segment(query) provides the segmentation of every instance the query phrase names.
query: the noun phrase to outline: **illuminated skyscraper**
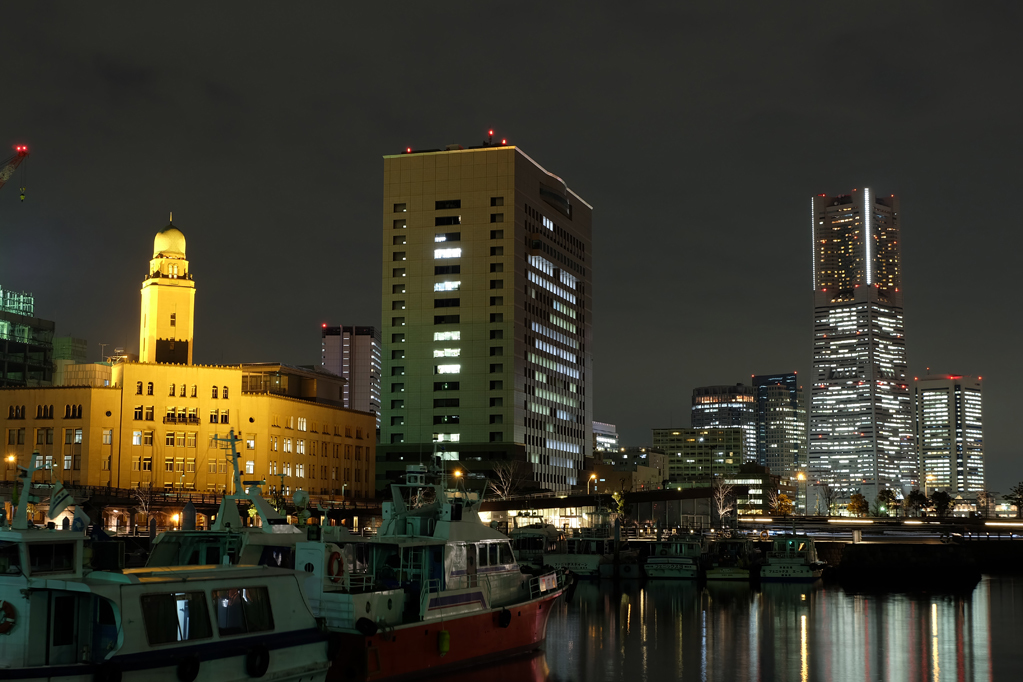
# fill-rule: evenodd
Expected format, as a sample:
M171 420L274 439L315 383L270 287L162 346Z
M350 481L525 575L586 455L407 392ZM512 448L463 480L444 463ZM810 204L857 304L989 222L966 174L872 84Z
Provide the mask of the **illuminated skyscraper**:
M899 200L893 196L880 197L866 187L843 196L814 196L811 205L813 247L814 337L809 439L809 476L812 482L831 485L843 500L857 490L872 500L882 488L905 488L917 484L918 464L913 445L911 397L906 375L906 356L901 285Z
M693 429L724 428L741 428L744 433L745 452L744 462L753 462L757 461L756 438L755 395L753 387L739 383L734 385L700 387L693 389L691 415Z
M758 463L765 466L784 479L794 479L799 471L805 470L807 449L807 415L804 395L796 373L754 376L752 380L756 396L756 442Z
M329 327L324 324L321 329L321 368L347 379L342 396L344 408L376 414L378 428L380 421L380 403L381 349L379 329L365 326L343 326Z
M965 377L961 375L928 375L915 380L916 433L920 462L920 485L928 491L943 490L953 495L969 492L973 493L985 490L982 407L982 386L980 377Z
M453 144L445 150L415 151L384 158L383 255L383 415L379 448L378 489L401 475L409 462L427 461L435 447L444 460L458 461L470 486L481 487L495 462L514 462L531 487L565 491L577 483L578 473L592 448L592 412L589 351L591 316L591 206L516 146L488 145L465 149Z

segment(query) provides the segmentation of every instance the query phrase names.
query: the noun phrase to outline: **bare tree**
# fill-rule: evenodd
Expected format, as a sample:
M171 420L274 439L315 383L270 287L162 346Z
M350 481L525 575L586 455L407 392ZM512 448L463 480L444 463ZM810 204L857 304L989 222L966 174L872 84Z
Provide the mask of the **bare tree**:
M136 501L138 509L142 512L145 517L147 524L149 520L151 507L154 499L154 495L151 482L144 484L140 482L131 490L131 497Z
M832 515L832 511L838 499L838 492L832 488L829 484L825 484L820 487L820 496L824 501L827 508L826 513L827 517Z
M779 492L775 489L771 489L766 492L766 497L768 505L768 509L770 513L774 513L774 511L778 508L779 500Z
M493 462L492 473L488 481L488 487L499 499L506 499L516 493L522 486L524 479L522 463L516 460Z
M723 523L725 519L735 508L735 499L733 495L733 486L725 483L723 477L716 477L713 484L712 497L719 521Z

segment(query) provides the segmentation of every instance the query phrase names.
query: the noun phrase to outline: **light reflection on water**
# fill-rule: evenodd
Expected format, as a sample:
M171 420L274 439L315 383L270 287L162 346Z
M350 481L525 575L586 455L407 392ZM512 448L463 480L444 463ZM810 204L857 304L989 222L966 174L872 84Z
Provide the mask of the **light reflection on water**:
M848 594L836 586L766 584L756 590L745 584L656 581L592 582L579 584L572 604L557 603L548 624L546 654L465 672L465 680L555 682L692 680L769 682L775 680L905 680L912 682L1023 680L1023 578L986 578L969 594Z

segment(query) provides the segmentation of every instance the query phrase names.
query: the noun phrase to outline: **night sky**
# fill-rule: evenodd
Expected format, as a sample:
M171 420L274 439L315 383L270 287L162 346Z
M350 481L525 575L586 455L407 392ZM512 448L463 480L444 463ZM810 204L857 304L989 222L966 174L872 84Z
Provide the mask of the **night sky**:
M0 190L0 285L36 294L36 316L56 321L58 334L89 339L90 359L99 359L100 342L137 352L139 292L157 232L171 209L186 239L197 286L196 363L253 361L318 362L320 323L380 325L382 156L405 149L480 144L488 127L520 147L594 206L594 418L617 424L625 444L649 444L651 427L686 426L693 387L747 381L752 374L797 370L809 378L813 327L809 197L866 187L901 196L906 328L911 376L932 370L984 376L987 486L1002 493L1023 476L1017 433L1023 407L1019 303L1021 104L1023 6L1018 3L710 3L680 10L678 3L378 3L381 9L350 11L346 3L241 3L147 4L7 3L1 19L0 150L29 143L28 200L20 204L15 180Z

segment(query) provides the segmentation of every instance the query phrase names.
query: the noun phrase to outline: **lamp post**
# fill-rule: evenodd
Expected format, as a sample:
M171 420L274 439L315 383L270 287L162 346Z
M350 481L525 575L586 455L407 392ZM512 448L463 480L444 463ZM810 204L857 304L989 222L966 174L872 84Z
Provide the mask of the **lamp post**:
M798 489L798 494L802 501L802 509L804 517L807 513L807 503L808 503L806 491L806 476L804 472L801 471L797 473Z
M7 465L5 468L5 482L7 479L7 470L11 468L12 464L16 463L16 456L13 454L9 454L5 459Z
M591 492L590 487L596 480L596 474L594 473L589 477L588 484L588 494L592 493Z

